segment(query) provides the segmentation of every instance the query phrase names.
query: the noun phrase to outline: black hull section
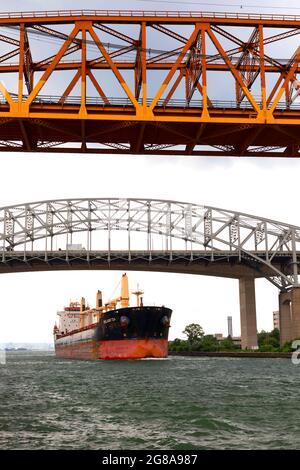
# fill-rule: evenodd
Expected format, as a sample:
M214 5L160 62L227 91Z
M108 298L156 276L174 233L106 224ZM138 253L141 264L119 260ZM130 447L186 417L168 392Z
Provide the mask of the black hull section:
M97 341L103 341L127 339L168 339L168 335L172 311L171 309L164 307L144 306L142 307L133 307L118 309L109 312L105 312L100 320L98 325L95 330L94 339Z

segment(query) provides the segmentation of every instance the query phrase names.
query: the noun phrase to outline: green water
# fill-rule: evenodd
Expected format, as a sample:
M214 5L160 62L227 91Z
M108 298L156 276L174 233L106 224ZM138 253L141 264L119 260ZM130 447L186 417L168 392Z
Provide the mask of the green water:
M0 365L0 449L163 449L259 449L300 448L300 365L293 365L289 359L263 359L197 358L171 357L165 360L120 361L104 361L94 362L58 360L50 353L8 353L6 365Z

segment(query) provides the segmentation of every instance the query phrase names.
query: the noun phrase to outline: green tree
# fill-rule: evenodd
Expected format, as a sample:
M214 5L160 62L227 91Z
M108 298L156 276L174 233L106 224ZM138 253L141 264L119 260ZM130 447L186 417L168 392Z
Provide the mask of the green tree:
M285 343L281 349L282 352L291 352L296 350L297 348L298 347L294 348L296 347L293 348L292 346L294 341L299 340L300 340L299 336L298 338L294 338L294 339L289 341Z
M271 331L270 335L273 339L277 341L279 347L280 343L280 333L279 329L275 328L275 329Z
M187 337L189 343L194 343L199 341L203 338L204 334L203 328L198 324L193 323L186 326L183 332Z
M231 337L232 336L228 336L228 337L221 341L220 348L223 351L231 351L236 349L236 347Z
M260 351L265 352L270 352L279 351L280 347L280 334L278 329L274 329L273 331L269 332L261 331L258 335L258 346Z
M214 352L219 350L219 344L216 338L212 335L206 335L204 336L203 336L200 342L200 346L198 350L206 352Z
M178 352L187 350L187 341L179 339L180 338L175 338L173 341L169 341L169 351L173 351Z

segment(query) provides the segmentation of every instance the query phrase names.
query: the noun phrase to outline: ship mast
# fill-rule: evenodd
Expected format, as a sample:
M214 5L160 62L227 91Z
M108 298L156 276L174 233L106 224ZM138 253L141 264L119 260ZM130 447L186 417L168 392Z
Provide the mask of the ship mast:
M141 297L144 293L143 291L139 289L139 284L137 284L137 288L136 291L132 292L132 294L136 295L137 299L137 307L142 307L143 305L143 297Z

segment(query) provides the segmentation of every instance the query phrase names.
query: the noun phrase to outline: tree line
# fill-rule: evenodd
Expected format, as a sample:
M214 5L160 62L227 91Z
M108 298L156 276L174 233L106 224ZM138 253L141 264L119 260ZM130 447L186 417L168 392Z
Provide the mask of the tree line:
M241 351L241 347L234 343L233 339L229 336L223 339L219 340L213 335L206 335L202 327L198 324L193 323L186 326L183 332L183 334L187 336L186 340L177 338L173 341L169 341L169 351L180 352L200 351L205 352L222 352ZM258 351L263 352L287 352L292 351L291 345L292 341L287 342L282 348L280 345L280 334L278 329L275 329L270 332L262 331L258 334Z

